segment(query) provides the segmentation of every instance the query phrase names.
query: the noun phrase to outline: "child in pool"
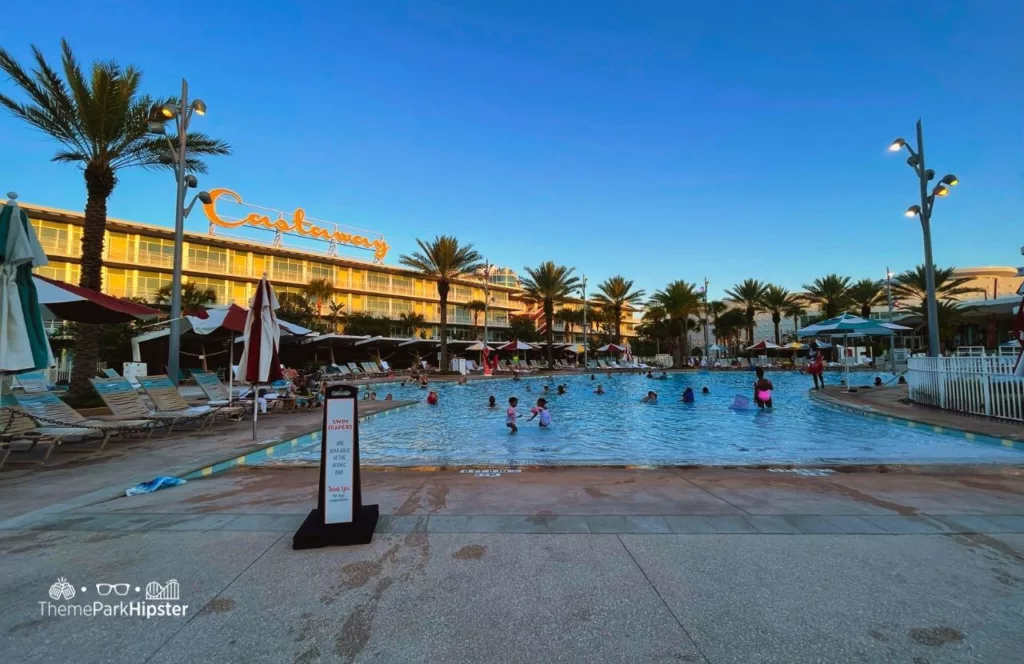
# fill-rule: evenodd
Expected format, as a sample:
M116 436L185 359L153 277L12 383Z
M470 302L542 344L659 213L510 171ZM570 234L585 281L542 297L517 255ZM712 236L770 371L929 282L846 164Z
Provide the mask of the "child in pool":
M605 394L605 390L604 390L602 385L600 383L594 393L600 395L601 395Z
M687 387L684 391L682 398L682 402L687 403L694 403L695 399L694 398L694 393L691 387Z
M564 385L559 385L557 389L557 394L562 395L566 394L566 390Z
M703 387L702 388L702 394L705 395L710 395L709 387L705 386Z
M762 367L758 366L755 370L757 378L754 384L754 398L757 405L761 409L773 407L772 399L772 395L774 388L772 382L764 377L764 371Z
M488 401L488 407L491 408L495 408L496 406L496 397L492 395L490 395Z
M516 424L516 420L519 416L516 409L519 400L515 397L511 397L509 400L509 406L506 412L506 426L510 429L510 433L515 434L518 430Z
M427 404L432 405L437 405L439 401L439 394L435 391L431 391L428 395L426 400Z
M551 420L550 413L547 409L547 403L545 399L541 398L538 400L535 408L531 409L532 415L528 421L532 421L534 419L539 417L539 425L544 428L550 426Z
M385 398L385 401L392 401L393 399L393 395L390 393L388 393Z
M649 391L646 396L641 399L642 404L643 403L653 404L657 403L657 399L658 397L657 393L653 391Z
M592 381L596 379L595 374L591 374L590 379Z

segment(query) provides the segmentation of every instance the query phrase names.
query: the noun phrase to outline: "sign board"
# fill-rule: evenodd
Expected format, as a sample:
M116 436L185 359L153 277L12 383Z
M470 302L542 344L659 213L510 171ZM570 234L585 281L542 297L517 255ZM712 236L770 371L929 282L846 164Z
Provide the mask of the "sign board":
M131 385L138 387L139 383L137 378L148 376L148 371L147 364L140 362L124 362L122 374L125 379L129 381Z
M353 492L353 480L355 416L355 399L335 398L326 401L325 410L325 426L322 436L324 441L322 466L323 484L326 490L324 498L324 523L351 523L353 514L352 504Z

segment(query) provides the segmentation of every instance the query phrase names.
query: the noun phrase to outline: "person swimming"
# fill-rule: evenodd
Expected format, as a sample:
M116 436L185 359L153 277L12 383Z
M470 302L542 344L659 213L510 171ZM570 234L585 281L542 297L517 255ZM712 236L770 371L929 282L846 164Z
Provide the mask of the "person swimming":
M428 395L426 401L430 405L437 405L439 402L439 394L435 391L431 391Z
M491 408L495 408L496 406L496 397L492 395L488 397L488 407Z
M516 409L519 400L515 397L509 397L509 406L506 412L506 426L510 429L510 433L515 434L518 430L516 424L516 420L519 416Z
M562 395L566 394L566 390L565 385L559 385L557 388L557 394Z
M756 404L760 408L773 408L772 397L774 388L772 382L764 377L764 369L759 366L754 370L757 378L754 384L754 395Z
M528 421L531 421L536 418L539 418L540 422L539 423L540 427L546 428L550 426L551 420L550 412L547 409L547 401L541 397L537 402L536 407L531 409L532 415Z
M693 389L687 386L684 391L682 397L682 402L687 403L694 403L695 399Z
M876 376L874 380L874 386L882 386L883 384L881 377Z
M664 370L659 378L660 379L664 380L668 378L666 370L665 372Z
M592 381L596 379L595 374L591 374L590 376L590 380L592 380Z
M594 392L596 394L601 395L605 394L605 390L604 390L602 385L600 384L599 384Z
M658 397L657 393L653 391L649 391L646 396L641 399L642 404L643 403L653 404L657 403L657 399Z
M388 393L385 398L384 400L387 401L392 401L393 399L393 395L390 393Z
M708 387L707 386L703 386L705 387L702 387L702 394L705 395L710 395L710 391Z

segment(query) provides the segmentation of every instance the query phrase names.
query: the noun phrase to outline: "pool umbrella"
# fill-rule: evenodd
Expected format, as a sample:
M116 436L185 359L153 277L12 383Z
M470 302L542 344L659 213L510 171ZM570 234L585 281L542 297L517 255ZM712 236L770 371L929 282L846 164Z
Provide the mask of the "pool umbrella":
M799 350L806 349L808 346L799 342L791 342L791 343L784 345L783 348L789 349L793 350L793 360L795 366L795 361Z
M157 318L162 312L140 304L108 295L86 288L52 279L36 274L33 278L38 297L39 304L43 305L55 316L63 320L101 324L129 322L135 320L149 320Z
M600 352L622 352L626 351L626 347L610 343L597 349L599 353Z
M38 296L32 276L32 267L48 265L48 259L25 212L14 203L17 195L11 191L8 200L0 212L0 278L2 282L0 289L0 373L22 373L50 367L55 363L43 324Z
M256 440L256 427L258 412L259 385L283 379L278 353L281 331L274 311L280 306L265 273L257 286L246 320L244 328L246 334L244 346L239 362L238 379L248 381L253 387L253 440Z
M883 324L851 314L845 313L837 317L807 326L796 332L801 337L824 336L834 337L839 336L844 337L844 347L847 346L846 339L851 335L878 336L890 336L893 330L908 330L912 328L889 323ZM843 358L846 377L847 391L850 391L849 364L844 350Z

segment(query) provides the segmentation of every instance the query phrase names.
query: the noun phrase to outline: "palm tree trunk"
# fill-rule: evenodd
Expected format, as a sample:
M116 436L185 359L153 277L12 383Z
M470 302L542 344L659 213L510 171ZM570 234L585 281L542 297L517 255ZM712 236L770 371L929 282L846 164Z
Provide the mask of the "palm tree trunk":
M439 326L441 339L440 371L448 371L448 355L447 332L447 304L450 287L447 281L439 280L437 286L440 302Z
M781 345L780 329L781 317L777 316L773 316L774 329L775 337L775 341L776 345Z
M87 202L85 210L81 250L81 272L79 286L98 291L102 291L102 261L107 211L107 202L116 182L114 174L107 165L99 166L88 164L84 174L87 190ZM74 347L74 359L68 395L73 403L89 401L93 396L94 392L89 379L95 376L99 349L99 331L96 325L80 324L75 328Z
M554 316L553 301L549 300L545 300L544 305L544 312L546 324L546 331L547 347L546 352L547 364L550 369L553 365L553 322Z
M615 342L617 345L621 345L621 325L622 307L617 304L614 308L614 313L615 319L614 323Z

